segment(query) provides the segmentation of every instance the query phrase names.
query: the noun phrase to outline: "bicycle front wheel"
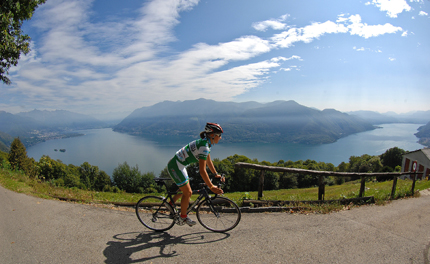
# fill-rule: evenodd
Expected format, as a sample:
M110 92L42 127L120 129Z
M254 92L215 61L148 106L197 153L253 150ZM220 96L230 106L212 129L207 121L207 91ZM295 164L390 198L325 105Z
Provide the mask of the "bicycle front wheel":
M139 220L143 225L152 230L157 231L165 231L173 227L175 223L174 218L175 213L173 208L163 198L155 196L147 196L140 199L136 205L136 214Z
M230 230L234 228L239 224L241 217L241 213L239 208L234 202L227 198L223 197L217 197L209 200L205 200L199 204L196 213L197 218L201 225L207 229L211 231L218 232L225 232Z

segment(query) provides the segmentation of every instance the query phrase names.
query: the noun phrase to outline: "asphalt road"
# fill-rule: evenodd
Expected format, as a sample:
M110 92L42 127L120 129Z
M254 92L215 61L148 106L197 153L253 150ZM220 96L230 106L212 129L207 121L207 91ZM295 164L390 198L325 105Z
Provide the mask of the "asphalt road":
M140 224L133 212L121 211L87 205L78 204L42 199L13 192L0 187L0 263L164 263L340 263L429 263L430 235L430 196L395 201L385 206L372 205L324 215L313 214L309 215L282 213L261 213L243 214L242 220L237 228L225 234L218 234L207 231L198 224L194 227L177 226L165 233L156 233L148 230Z

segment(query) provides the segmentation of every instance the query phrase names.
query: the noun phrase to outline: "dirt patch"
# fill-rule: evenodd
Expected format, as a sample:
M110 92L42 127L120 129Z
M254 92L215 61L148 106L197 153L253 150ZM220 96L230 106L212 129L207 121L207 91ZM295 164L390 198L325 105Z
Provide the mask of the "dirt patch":
M426 195L430 195L430 189L428 189L420 191L420 195L425 196Z

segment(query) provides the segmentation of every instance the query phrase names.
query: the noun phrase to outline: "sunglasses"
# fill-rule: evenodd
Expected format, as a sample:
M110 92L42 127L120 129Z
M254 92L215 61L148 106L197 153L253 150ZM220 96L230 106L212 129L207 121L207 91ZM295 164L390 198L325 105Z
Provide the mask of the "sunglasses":
M214 134L217 136L221 138L222 136L222 134L218 133L220 134Z

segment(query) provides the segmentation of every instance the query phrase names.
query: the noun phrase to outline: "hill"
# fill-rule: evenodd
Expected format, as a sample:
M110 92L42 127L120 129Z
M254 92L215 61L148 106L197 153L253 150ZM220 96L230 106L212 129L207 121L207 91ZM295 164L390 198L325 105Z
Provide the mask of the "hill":
M0 131L0 151L7 152L9 152L9 149L11 144L13 140L13 137L6 133Z
M33 111L14 114L8 113L4 111L0 111L0 131L12 137L20 137L21 141L28 147L42 141L53 138L60 138L77 135L71 131L83 129L89 129L106 127L105 123L90 116L84 115L62 110L50 111L33 110ZM0 141L7 146L7 141L3 141L0 137Z
M419 139L419 143L428 147L430 147L430 122L427 123L427 124L418 128L418 132L415 134Z
M398 114L393 112L389 112L382 114L377 112L371 111L354 111L352 112L348 112L348 114L356 116L375 125L377 124L400 123L407 123L424 124L430 121L430 111L417 111L408 113Z
M374 129L371 124L357 117L342 113L333 109L327 109L322 111L300 105L294 101L277 101L265 104L254 102L239 103L227 102L218 102L211 100L199 99L180 102L167 101L150 106L137 109L120 123L114 127L114 131L138 135L159 136L179 136L196 137L206 122L216 122L221 124L225 131L223 139L228 142L286 142L310 144L330 143L351 134Z

